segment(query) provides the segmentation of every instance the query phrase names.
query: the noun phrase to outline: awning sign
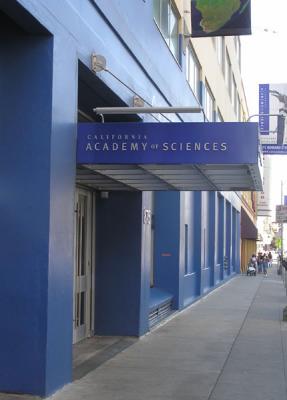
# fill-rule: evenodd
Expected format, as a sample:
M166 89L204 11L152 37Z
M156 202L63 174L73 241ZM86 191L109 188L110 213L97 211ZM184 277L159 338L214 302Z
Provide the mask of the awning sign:
M191 15L192 37L229 36L234 36L251 34L251 0L191 0Z
M77 164L258 164L258 123L253 123L80 123L78 127Z

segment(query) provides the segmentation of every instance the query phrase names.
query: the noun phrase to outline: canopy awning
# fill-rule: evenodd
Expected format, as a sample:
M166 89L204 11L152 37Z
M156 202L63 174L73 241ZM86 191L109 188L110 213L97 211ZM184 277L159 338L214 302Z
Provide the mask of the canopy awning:
M203 165L199 166L187 165L104 165L91 164L83 165L77 172L77 182L95 189L106 191L117 190L137 190L142 191L155 190L173 190L188 191L192 190L205 191L238 191L261 190L261 180L259 170L252 165Z
M78 165L77 174L77 182L95 189L104 191L121 190L146 191L169 190L192 191L196 190L241 191L262 191L262 167L258 152L258 135L257 124L251 123L174 123L164 124L142 123L122 123L96 124L84 123L79 125L78 136L77 161Z
M241 238L244 239L254 240L258 240L258 232L257 228L244 209L245 208L241 208Z

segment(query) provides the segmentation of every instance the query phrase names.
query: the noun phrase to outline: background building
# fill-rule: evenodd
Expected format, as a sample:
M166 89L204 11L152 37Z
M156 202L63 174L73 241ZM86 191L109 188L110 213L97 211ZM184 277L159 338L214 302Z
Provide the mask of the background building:
M241 223L241 271L246 272L247 267L252 254L257 254L257 249L258 231L256 226L257 224L256 200L257 194L256 192L243 192L242 195Z
M266 249L269 249L274 236L274 232L275 210L272 210L272 203L271 199L272 195L271 189L272 190L271 174L272 168L272 156L268 155L264 155L264 163L263 186L263 191L258 194L258 199L257 204L258 212L257 223L259 236L259 240L257 246L257 251L266 251Z
M264 158L264 164L263 185L263 191L259 193L258 192L257 203L257 213L258 217L271 217L272 215L271 198L271 156L265 155Z

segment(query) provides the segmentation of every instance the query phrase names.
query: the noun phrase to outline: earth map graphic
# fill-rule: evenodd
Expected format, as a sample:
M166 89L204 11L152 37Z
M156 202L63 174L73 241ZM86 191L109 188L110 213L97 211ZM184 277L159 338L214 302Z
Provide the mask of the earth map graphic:
M249 16L250 0L192 0L192 32L201 36L208 36L213 35L215 36L218 31L227 31L235 28L235 35L237 29L250 30L250 17L246 17L247 12ZM249 31L244 33L250 33Z

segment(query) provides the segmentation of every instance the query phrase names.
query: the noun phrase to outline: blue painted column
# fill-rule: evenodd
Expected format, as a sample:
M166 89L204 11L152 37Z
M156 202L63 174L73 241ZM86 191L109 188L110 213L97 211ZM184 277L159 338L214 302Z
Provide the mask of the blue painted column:
M226 219L225 223L226 229L226 233L225 231L226 237L226 247L225 254L227 262L227 267L225 271L225 275L230 275L231 270L231 266L232 258L231 260L232 252L232 242L231 238L232 232L232 226L231 209L231 205L227 200L226 202L226 210L225 208Z
M217 243L217 253L218 257L217 260L218 270L219 268L218 276L218 280L223 280L224 278L224 267L225 245L225 200L223 196L219 194L218 195L218 222Z
M219 194L220 193L216 192L214 198L214 209L215 207L214 214L215 214L214 219L214 225L215 223L214 232L214 285L216 285L220 280L220 274L219 253Z
M194 270L196 274L196 296L200 296L202 292L201 277L202 273L201 269L202 257L202 245L201 241L202 233L202 221L201 217L202 211L202 193L199 191L194 191L193 215L193 222L194 220L193 229L193 241L194 251L193 256Z
M65 384L71 381L72 365L72 342L73 288L74 244L74 202L76 159L77 114L78 62L76 53L68 35L66 36L58 36L54 38L53 61L53 88L50 154L50 181L47 190L50 196L49 217L49 244L47 322L46 365L46 385L45 390L48 395Z
M73 217L73 194L74 190L77 93L77 66L75 54L70 48L68 39L59 42L48 35L36 36L24 34L16 25L7 20L1 20L1 30L0 49L1 53L0 70L1 87L0 98L1 122L0 139L0 167L1 185L0 208L0 263L1 269L0 292L0 312L1 318L0 341L0 391L24 393L45 396L71 381L72 359Z
M180 192L155 192L155 237L154 252L155 256L154 261L154 284L156 288L162 289L173 295L173 307L177 309L179 306L179 280L180 238Z
M236 262L237 244L237 227L236 222L237 224L236 216L236 212L235 208L232 207L232 272L235 272L236 270Z
M210 192L208 193L209 201L209 211L208 209L209 214L209 218L208 239L208 248L209 246L208 255L208 263L210 270L210 287L213 287L215 283L215 267L216 257L215 259L216 253L215 247L216 241L216 229L215 225L216 221L216 202L217 192Z
M150 247L147 242L147 236L150 232L150 224L143 224L142 211L142 192L110 192L108 199L97 198L96 232L99 232L97 236L96 257L95 298L95 333L99 335L117 335L122 336L126 335L139 336L147 331L148 325L148 300L147 285L149 289L148 260L142 260L142 248L148 252ZM147 198L144 205L148 206ZM148 258L148 254L145 254L144 258ZM144 267L142 276L142 263Z
M236 222L237 232L236 249L237 249L236 254L236 272L239 273L240 273L240 269L241 261L240 259L241 255L241 223L240 225L241 217L240 212L236 211Z
M209 275L210 271L208 267L208 250L209 252L208 243L208 225L209 221L208 200L208 192L204 191L201 194L201 295L209 290L209 280L210 282Z

